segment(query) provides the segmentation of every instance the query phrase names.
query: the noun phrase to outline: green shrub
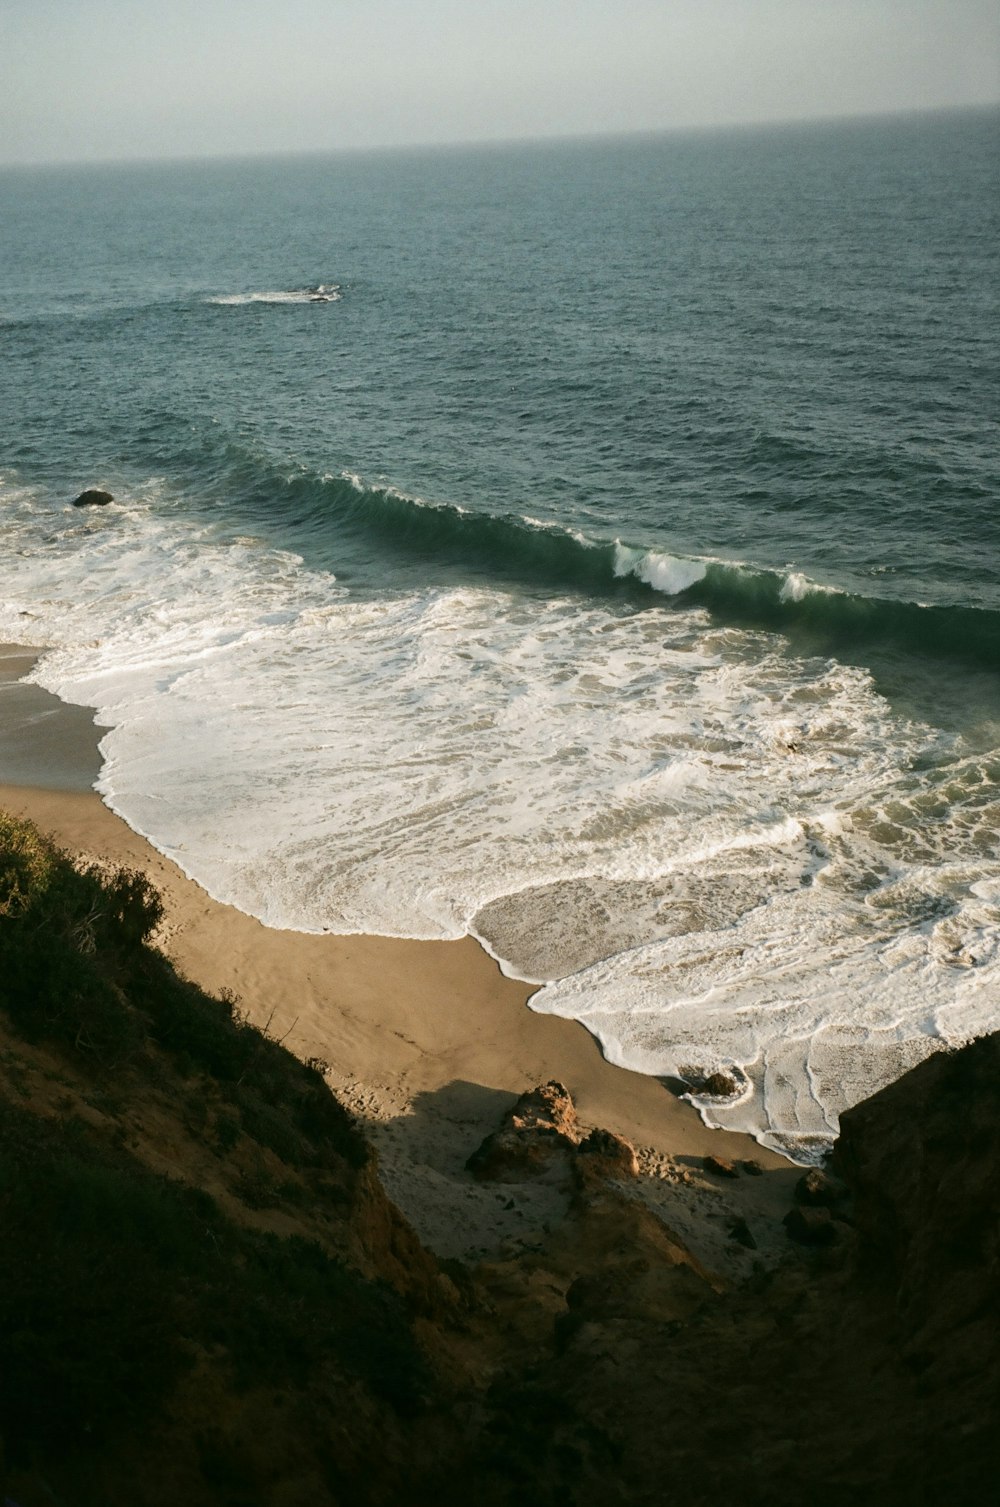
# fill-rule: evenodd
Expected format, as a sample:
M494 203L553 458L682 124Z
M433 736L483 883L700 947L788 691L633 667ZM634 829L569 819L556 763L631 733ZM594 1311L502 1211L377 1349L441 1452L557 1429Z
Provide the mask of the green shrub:
M0 917L16 917L22 915L47 887L55 860L55 850L30 824L16 819L0 810Z
M296 1166L320 1162L332 1150L356 1167L365 1163L369 1151L353 1120L326 1087L323 1063L301 1064L277 1042L250 1024L234 994L213 998L178 976L164 956L146 944L164 914L161 899L144 875L132 869L77 868L28 822L0 813L0 1003L25 1038L60 1040L101 1070L138 1059L148 1044L166 1050L184 1076L207 1074L238 1109L246 1132Z
M158 898L143 876L122 870L104 881L95 869L79 871L29 824L0 813L0 1000L24 1035L33 1039L58 1038L105 1065L116 1065L137 1050L145 1034L140 1020L135 1018L121 985L122 953L134 952L160 915Z

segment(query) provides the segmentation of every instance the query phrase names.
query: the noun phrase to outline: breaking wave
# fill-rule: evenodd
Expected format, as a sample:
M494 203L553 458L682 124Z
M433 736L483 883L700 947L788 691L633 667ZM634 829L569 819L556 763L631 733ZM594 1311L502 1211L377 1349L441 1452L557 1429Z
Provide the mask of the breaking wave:
M685 556L618 539L600 539L522 515L481 511L413 497L391 486L370 485L352 473L318 475L303 467L288 473L244 463L239 485L262 523L270 516L302 537L335 543L345 535L392 555L465 567L476 575L604 595L622 590L671 597L679 606L703 608L728 625L770 630L807 638L812 651L829 652L892 647L923 655L946 656L978 667L1000 667L1000 612L977 607L921 603L853 592L809 579L804 573L706 557Z

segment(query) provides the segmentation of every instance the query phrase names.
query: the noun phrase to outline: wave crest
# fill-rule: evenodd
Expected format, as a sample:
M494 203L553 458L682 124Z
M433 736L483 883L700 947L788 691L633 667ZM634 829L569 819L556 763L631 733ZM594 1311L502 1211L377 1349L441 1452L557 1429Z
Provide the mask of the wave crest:
M263 508L282 510L284 520L334 543L343 533L393 555L470 567L476 574L601 595L625 591L669 597L678 606L703 608L723 623L808 638L811 647L826 653L893 646L910 653L949 657L979 667L1000 668L1000 612L978 607L934 605L857 593L814 581L798 569L776 570L748 563L681 555L619 540L602 540L522 515L487 512L421 499L386 485L371 485L353 473L320 476L304 468L286 476L267 469L253 488Z

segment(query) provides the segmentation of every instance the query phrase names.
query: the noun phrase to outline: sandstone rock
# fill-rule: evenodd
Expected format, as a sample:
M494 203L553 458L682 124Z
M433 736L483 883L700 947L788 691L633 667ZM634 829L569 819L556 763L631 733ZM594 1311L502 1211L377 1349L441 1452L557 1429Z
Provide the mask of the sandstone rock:
M682 1069L680 1082L686 1091L697 1096L706 1096L720 1098L730 1098L739 1093L744 1085L735 1073L721 1069L715 1069L710 1072L691 1065Z
M838 1230L828 1209L820 1207L815 1208L795 1207L785 1216L783 1223L790 1238L798 1243L813 1246L830 1246L838 1241Z
M585 1175L609 1178L636 1178L639 1173L639 1164L634 1148L625 1138L605 1129L594 1129L577 1148L577 1167L585 1170Z
M709 1155L702 1160L705 1170L719 1177L736 1178L739 1174L732 1161L715 1155Z
M553 1080L522 1095L497 1131L488 1135L466 1163L467 1169L481 1181L518 1181L545 1173L558 1157L574 1150L582 1138L572 1097L561 1083Z
M80 493L73 501L73 506L77 507L92 506L105 506L114 500L113 495L106 490L95 488L89 488Z

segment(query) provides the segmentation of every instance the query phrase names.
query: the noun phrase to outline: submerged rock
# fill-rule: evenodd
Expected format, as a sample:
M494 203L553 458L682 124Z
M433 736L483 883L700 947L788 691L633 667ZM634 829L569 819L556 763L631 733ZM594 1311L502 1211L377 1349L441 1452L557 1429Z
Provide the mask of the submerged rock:
M80 493L73 501L72 505L76 507L93 506L105 506L114 500L113 495L108 491L97 488L89 488Z

